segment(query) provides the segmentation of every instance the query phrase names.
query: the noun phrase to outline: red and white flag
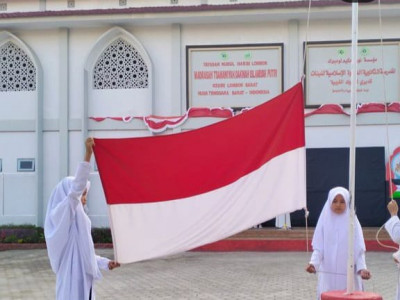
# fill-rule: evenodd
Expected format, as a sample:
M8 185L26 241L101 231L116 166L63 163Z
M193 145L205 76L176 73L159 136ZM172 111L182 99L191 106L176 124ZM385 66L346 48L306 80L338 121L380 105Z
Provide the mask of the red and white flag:
M302 85L299 83L283 94L246 112L218 123L188 132L159 136L132 138L104 139L95 138L94 152L108 207L113 240L115 259L121 263L130 263L182 252L228 237L281 214L304 208L306 204L304 113Z

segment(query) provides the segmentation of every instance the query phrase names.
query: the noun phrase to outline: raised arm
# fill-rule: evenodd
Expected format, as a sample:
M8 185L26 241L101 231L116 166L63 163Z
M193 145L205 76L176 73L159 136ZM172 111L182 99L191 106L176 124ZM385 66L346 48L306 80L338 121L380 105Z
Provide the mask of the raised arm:
M93 152L94 140L91 136L85 140L85 150L84 161L79 164L74 178L72 184L71 190L69 196L70 198L75 200L73 204L75 206L77 205L76 200L81 196L85 189L89 178L91 167L89 163Z

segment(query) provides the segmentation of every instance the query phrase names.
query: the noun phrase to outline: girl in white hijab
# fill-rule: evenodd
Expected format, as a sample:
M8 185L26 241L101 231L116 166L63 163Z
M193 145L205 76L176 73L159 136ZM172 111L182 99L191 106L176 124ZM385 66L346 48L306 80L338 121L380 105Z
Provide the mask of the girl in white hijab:
M350 196L348 190L342 187L335 187L329 191L328 198L319 217L312 241L313 253L310 261L306 269L307 272L312 273L318 272L318 281L317 296L319 300L322 292L335 290L346 290L347 286L347 260L348 244L349 204ZM354 268L355 272L354 277L354 290L363 291L362 280L371 278L370 272L366 269L365 254L366 250L361 225L355 215L354 242Z
M85 143L86 148L85 161L79 164L75 177L67 177L60 181L54 189L49 199L46 216L44 229L48 254L53 272L56 274L56 300L77 300L94 299L93 281L102 278L99 268L104 269L112 269L119 266L119 264L108 259L95 255L94 246L91 234L91 222L84 210L82 202L86 203L86 195L90 185L88 179L90 172L90 166L89 162L92 154L94 142L92 138L88 138Z

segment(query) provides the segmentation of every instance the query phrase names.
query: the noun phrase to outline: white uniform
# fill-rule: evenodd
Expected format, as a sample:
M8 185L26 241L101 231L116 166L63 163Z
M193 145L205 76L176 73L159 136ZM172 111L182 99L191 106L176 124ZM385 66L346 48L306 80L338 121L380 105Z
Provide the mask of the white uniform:
M334 290L347 290L347 264L348 242L349 206L349 193L347 189L341 187L337 187L330 190L327 200L320 215L314 234L312 242L313 252L310 262L315 267L318 274L318 279L317 298L320 299L321 293ZM354 240L354 261L355 267L354 290L363 290L361 275L356 274L362 269L366 269L365 256L366 250L362 230L357 217L355 217ZM331 209L331 205L336 195L342 195L346 203L346 210L341 214L334 213Z
M400 244L400 219L397 217L399 216L392 216L385 224L385 228L386 230L389 234L391 238L395 243ZM398 282L397 291L397 295L396 299L399 300L400 300L400 281Z
M84 300L89 299L90 291L92 295L91 299L95 299L93 288L93 280L102 278L99 268L108 269L109 259L100 257L95 255L94 246L91 234L91 221L84 211L81 201L81 196L86 187L88 187L88 179L90 172L90 164L85 161L79 164L75 177L67 177L60 181L53 191L49 200L46 216L44 229L49 259L52 269L56 275L56 300Z

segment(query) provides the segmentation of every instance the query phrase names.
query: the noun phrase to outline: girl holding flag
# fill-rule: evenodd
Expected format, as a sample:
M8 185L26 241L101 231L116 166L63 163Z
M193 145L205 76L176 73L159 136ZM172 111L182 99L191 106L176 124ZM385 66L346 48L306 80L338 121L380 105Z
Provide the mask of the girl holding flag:
M91 222L84 210L83 204L86 204L86 196L90 185L88 181L91 167L89 163L93 152L94 141L93 138L87 138L85 144L86 151L84 161L79 164L75 177L67 177L61 180L54 189L49 199L44 228L48 254L50 261L51 267L56 275L56 300L87 299L94 299L93 283L102 277L100 269L107 269L112 270L120 264L106 258L95 255L94 245L91 234Z

